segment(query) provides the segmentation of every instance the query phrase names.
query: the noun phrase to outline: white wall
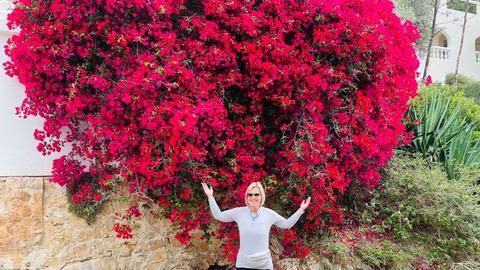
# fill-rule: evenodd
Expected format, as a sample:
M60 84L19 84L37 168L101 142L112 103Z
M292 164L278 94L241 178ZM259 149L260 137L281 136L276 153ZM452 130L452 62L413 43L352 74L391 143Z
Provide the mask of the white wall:
M38 143L33 137L33 133L36 128L40 130L43 124L42 119L30 117L26 119L20 118L15 114L15 108L20 106L25 96L24 91L24 87L18 81L7 76L4 71L3 64L0 68L0 176L36 176L51 175L52 160L59 155L45 157L35 149ZM0 63L5 63L8 59L3 50L3 48L7 41L15 32L8 30L6 26L6 16L11 5L11 1L0 1L0 48L2 48L0 54Z
M464 12L460 11L452 10L446 8L446 1L444 1L437 17L437 29L442 31L446 36L448 40L448 59L436 59L431 56L429 67L427 74L431 76L434 81L444 81L446 74L450 73L454 73L460 45ZM468 13L467 18L467 23L462 51L460 58L459 69L459 73L480 80L480 63L475 63L475 39L480 37L480 1L473 1L477 6L477 14ZM419 71L423 73L425 61L422 58Z

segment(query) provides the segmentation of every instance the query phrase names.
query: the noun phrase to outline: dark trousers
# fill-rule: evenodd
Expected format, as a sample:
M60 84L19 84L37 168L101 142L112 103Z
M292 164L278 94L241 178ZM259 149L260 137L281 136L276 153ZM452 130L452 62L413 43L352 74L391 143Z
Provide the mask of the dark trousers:
M262 269L257 269L251 268L247 268L239 267L241 268L236 268L236 270L264 270ZM268 269L267 269L265 270L270 270Z

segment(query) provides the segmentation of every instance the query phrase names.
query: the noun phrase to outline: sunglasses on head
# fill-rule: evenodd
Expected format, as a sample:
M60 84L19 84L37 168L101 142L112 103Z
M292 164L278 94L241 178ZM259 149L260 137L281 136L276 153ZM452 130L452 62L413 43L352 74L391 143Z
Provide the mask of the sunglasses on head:
M251 196L258 197L260 196L260 193L247 193L247 197L253 197Z

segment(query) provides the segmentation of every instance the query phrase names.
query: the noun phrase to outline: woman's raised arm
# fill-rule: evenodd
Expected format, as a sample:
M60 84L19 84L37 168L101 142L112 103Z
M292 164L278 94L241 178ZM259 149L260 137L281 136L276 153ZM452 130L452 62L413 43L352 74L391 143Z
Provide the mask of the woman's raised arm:
M309 206L311 198L309 196L307 200L303 200L299 209L291 216L287 219L279 215L279 214L272 210L273 216L273 224L282 229L288 229L292 227L299 220L300 216L304 213L305 209Z
M235 221L235 215L234 217L235 209L230 209L222 212L213 196L213 188L209 187L208 186L207 184L202 182L202 186L206 195L207 195L208 199L208 200L212 214L215 219L222 222L231 222Z

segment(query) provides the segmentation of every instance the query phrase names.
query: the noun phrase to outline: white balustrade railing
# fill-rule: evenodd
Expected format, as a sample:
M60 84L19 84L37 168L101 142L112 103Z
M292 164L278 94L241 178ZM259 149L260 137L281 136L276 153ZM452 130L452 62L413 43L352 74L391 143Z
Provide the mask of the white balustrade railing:
M450 48L445 47L433 46L432 47L432 52L431 57L434 59L444 60L448 60L449 58L450 52Z

